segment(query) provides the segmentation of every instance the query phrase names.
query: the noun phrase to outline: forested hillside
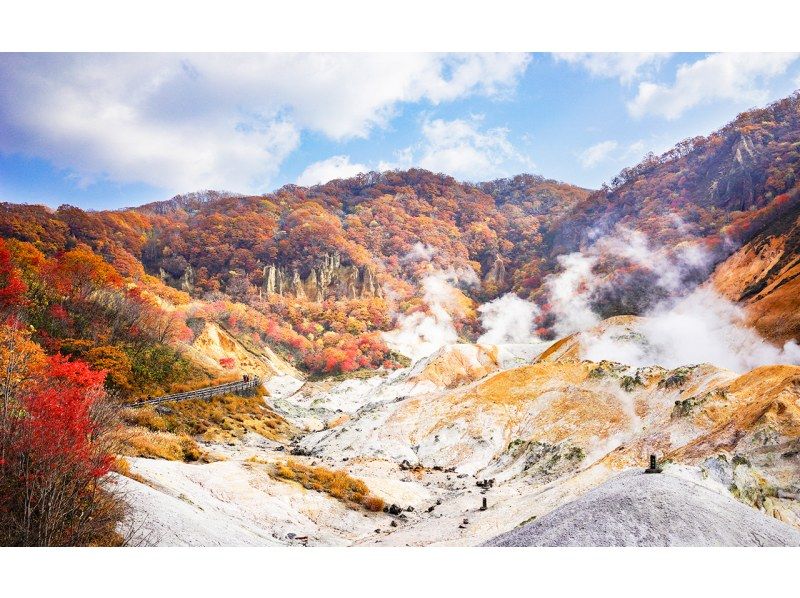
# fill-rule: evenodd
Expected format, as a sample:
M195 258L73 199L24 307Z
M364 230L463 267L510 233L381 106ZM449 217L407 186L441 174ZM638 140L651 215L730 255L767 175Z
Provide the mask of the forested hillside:
M393 328L398 315L429 309L417 290L421 279L436 270L457 271L456 282L472 307L510 291L540 304L540 334L550 334L545 278L560 268L557 257L584 248L619 225L643 233L653 244L675 250L697 242L711 256L687 273L686 284L697 284L739 247L797 207L800 160L800 98L795 95L763 109L746 112L715 134L684 141L663 156L649 156L639 165L622 171L609 186L594 192L528 174L480 184L461 183L448 176L417 169L402 172L370 173L309 188L288 185L266 196L244 196L213 192L195 193L127 210L90 212L66 205L54 210L40 206L3 204L0 208L0 233L9 268L26 286L20 306L37 342L49 353L62 352L110 372L106 384L125 393L146 393L194 379L198 374L179 351L211 322L257 346L272 347L290 362L313 373L338 373L364 368L395 367L402 361L388 349L379 333ZM604 315L643 311L657 294L642 268L609 252L596 263L596 271L617 281L615 293L593 297ZM480 332L473 309L464 309L455 322L461 335L472 338Z

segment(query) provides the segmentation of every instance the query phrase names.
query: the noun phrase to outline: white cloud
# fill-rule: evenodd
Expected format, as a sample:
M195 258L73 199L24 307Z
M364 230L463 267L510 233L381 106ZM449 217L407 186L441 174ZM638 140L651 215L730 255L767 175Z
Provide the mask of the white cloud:
M768 98L767 81L785 72L789 65L799 56L795 53L750 53L746 54L714 54L690 64L683 64L678 69L672 86L650 82L639 83L637 96L628 103L628 110L634 116L656 115L669 119L676 119L687 110L697 105L720 100L748 101L754 104L765 102Z
M380 162L379 170L416 166L436 172L442 172L463 180L474 181L506 176L512 172L532 169L535 164L515 147L508 138L509 130L501 127L482 130L480 126L482 118L474 115L470 120L457 119L449 121L438 119L425 121L422 126L422 141L414 146L406 148L398 153L394 162Z
M553 55L557 59L575 65L581 66L595 77L618 78L620 82L626 84L658 69L663 62L672 55L665 53L643 53L627 52L625 53L557 53Z
M351 163L348 155L338 155L324 160L313 163L306 167L297 180L297 185L310 186L323 183L336 179L341 179L351 177L370 170L366 165L359 163Z
M593 145L585 150L579 155L579 159L584 168L591 168L595 166L599 163L605 161L614 150L616 150L619 145L617 141L612 140L608 140Z
M512 89L530 59L527 55L505 54L457 55L425 54L188 54L105 54L5 55L0 59L0 152L41 157L70 172L87 184L101 177L124 183L141 182L176 191L198 188L225 188L240 191L264 191L286 157L298 147L302 130L316 131L334 140L368 136L375 127L385 127L402 103L425 101L434 105L473 94L497 97Z
M627 165L638 162L644 157L648 150L655 151L658 147L653 139L646 143L641 139L627 144L622 144L614 140L606 140L598 143L587 148L577 155L579 161L584 168L592 168L602 163L609 162Z

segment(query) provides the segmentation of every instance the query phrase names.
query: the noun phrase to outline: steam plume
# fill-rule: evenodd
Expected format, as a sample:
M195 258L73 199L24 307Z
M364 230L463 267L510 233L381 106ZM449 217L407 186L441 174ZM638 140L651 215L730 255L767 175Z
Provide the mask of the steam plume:
M792 340L781 348L768 343L746 324L743 310L711 289L704 287L693 288L692 280L698 271L708 270L712 261L710 256L696 245L685 243L669 251L653 249L643 234L620 227L615 234L599 239L585 251L558 257L563 271L548 278L546 284L553 313L557 318L555 330L561 336L581 331L582 358L597 361L607 359L638 367L657 364L668 368L699 363L709 363L743 373L762 364L800 364L800 347ZM616 281L603 279L593 271L601 256L616 255L650 273L658 289L666 296L643 314L647 318L634 326L636 334L624 333L616 326L598 332L590 331L602 319L592 306L598 295L609 290Z
M478 338L478 343L488 344L527 343L536 342L540 340L532 331L535 317L540 313L538 306L522 299L513 293L509 293L479 307L481 325L486 332Z
M479 283L477 277L471 269L450 269L445 271L435 271L425 276L422 281L423 298L428 306L429 313L417 312L399 317L397 329L384 334L384 339L392 348L416 361L433 353L444 345L456 343L459 336L454 326L453 318L464 314L459 300L460 294L454 286L456 283L471 285Z

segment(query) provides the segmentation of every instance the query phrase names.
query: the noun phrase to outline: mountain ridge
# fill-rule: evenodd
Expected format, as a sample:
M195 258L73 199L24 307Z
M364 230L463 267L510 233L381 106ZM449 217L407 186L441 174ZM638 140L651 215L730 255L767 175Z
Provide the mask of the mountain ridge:
M598 239L632 230L671 263L688 251L703 255L695 264L680 264L682 293L709 279L716 268L761 232L778 226L797 212L800 163L800 93L763 108L747 111L713 134L686 140L660 156L650 155L595 192L533 174L479 183L462 183L449 176L418 169L364 174L311 187L286 185L271 193L256 196L218 191L195 192L131 209L89 212L70 206L0 205L0 236L10 241L18 268L27 269L83 247L114 269L123 280L146 291L157 304L192 306L170 311L186 321L210 317L277 350L284 357L313 370L338 371L392 364L394 359L380 337L405 316L432 312L432 305L417 290L437 276L456 289L462 298L444 307L458 337L476 339L481 329L476 307L510 292L536 304L536 335L552 340L556 318L550 294L552 277L563 271L563 257L594 250L591 272L601 283L587 300L601 317L644 313L666 297L659 273L647 264L598 245ZM760 326L760 333L776 341L796 337L797 326ZM797 305L789 296L773 306L785 320ZM221 301L236 304L212 316L210 306ZM792 240L787 247L789 257L797 251Z

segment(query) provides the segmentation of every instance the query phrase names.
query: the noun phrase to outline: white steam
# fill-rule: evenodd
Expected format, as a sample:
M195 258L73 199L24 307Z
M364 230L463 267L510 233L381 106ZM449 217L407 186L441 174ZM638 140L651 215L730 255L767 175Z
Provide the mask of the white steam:
M595 361L606 359L638 367L657 364L670 369L683 365L709 363L741 373L762 365L775 364L800 364L800 348L795 341L789 341L782 348L771 345L745 324L745 315L742 309L710 289L699 288L686 297L663 304L647 314L647 319L636 325L634 335L620 333L619 329L611 328L598 334L584 333L581 338L583 358Z
M792 340L780 348L769 343L747 326L743 310L711 289L700 287L683 297L679 294L686 286L686 274L689 269L708 266L711 258L697 245L683 244L669 252L652 249L642 233L620 228L614 235L601 238L585 251L562 256L557 259L564 271L548 278L546 282L552 312L556 317L555 331L560 336L581 332L581 357L594 361L606 359L637 367L659 365L669 368L700 363L710 363L742 373L760 365L775 364L800 364L800 347ZM602 319L591 309L591 302L596 292L613 283L603 279L592 271L602 255L617 255L654 274L657 286L668 293L670 297L645 314L645 318L627 326L612 326L596 332L591 331Z
M458 334L454 326L453 318L464 314L460 300L460 294L454 286L457 283L469 285L478 284L478 279L474 271L467 269L436 271L426 276L422 281L423 298L428 306L428 313L417 312L399 317L398 326L395 330L383 334L384 339L390 347L416 361L430 355L443 346L458 342Z
M407 254L400 258L400 262L415 261L429 261L433 258L437 251L435 247L419 242L416 242L412 247L412 248Z
M597 257L580 253L558 256L558 262L564 270L557 275L548 277L546 283L552 311L556 317L555 331L558 336L565 336L590 327L598 323L601 319L591 308L590 299L597 286L598 282L592 273L592 269L596 263Z
M513 293L509 293L479 307L481 325L486 332L478 338L478 343L488 344L529 343L537 342L541 340L533 333L534 321L540 310L536 305L522 299Z

